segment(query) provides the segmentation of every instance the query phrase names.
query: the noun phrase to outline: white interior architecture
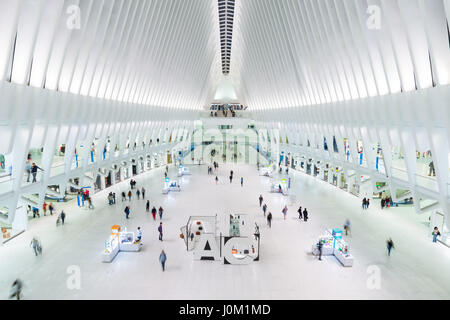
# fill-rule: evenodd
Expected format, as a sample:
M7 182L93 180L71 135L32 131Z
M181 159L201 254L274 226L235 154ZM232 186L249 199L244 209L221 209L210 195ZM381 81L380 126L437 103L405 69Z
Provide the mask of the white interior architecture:
M4 0L0 0L0 299L6 299L15 278L24 282L23 298L36 299L450 299L450 95L450 0ZM137 200L134 188L132 201L122 202L121 193L129 191L131 179L145 189L151 206L164 206L164 242L158 242L157 222L145 210L145 201ZM135 231L139 225L143 231L142 243L132 241L139 252L121 252L108 264L101 259L127 231ZM81 271L81 288L71 288L66 277L73 266ZM258 201L260 193L275 219L269 229ZM314 248L325 250L331 235L333 256L326 255L319 261ZM158 257L163 248L167 253L167 269L162 277ZM29 242L36 236L41 243L43 254L35 256ZM305 222L297 218L298 206L307 207L311 218ZM351 235L338 236L347 218L351 221ZM242 224L259 225L259 240ZM55 224L62 209L68 215L64 226ZM386 242L391 237L395 245L391 256L387 255ZM117 295L111 287L119 281L125 290ZM116 192L116 203L108 205L108 193ZM362 199L371 199L368 210L361 209ZM86 189L95 208L88 211ZM130 220L123 213L127 202L131 209ZM289 210L285 221L281 212L285 204ZM216 220L215 229L201 220ZM48 205L55 206L55 214L49 216ZM179 187L179 193L171 189L172 181ZM120 235L111 227L121 225ZM216 162L220 168L207 171ZM432 236L436 226L440 236Z

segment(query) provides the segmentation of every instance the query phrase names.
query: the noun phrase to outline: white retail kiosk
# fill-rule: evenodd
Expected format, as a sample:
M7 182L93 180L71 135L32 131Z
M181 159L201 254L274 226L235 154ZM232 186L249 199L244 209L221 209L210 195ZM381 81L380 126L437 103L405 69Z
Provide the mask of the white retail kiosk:
M192 174L189 169L190 168L184 167L184 166L180 164L178 171L178 176L180 177L184 175L190 175Z
M162 191L163 194L168 194L170 190L171 191L181 191L181 188L179 182L174 180L175 181L170 180L167 176L167 178L165 178L164 187Z
M272 183L270 192L275 193L281 193L286 196L289 194L288 189L287 179L283 179L282 180L276 183Z
M322 255L333 255L340 261L343 266L347 267L351 267L353 264L354 258L349 252L349 247L347 243L342 239L342 230L336 228L334 229L327 229L325 233L319 237L318 242L322 242ZM312 253L315 255L319 255L318 243L312 246Z
M269 167L264 167L260 168L259 172L260 174L260 176L264 176L271 177L273 176L273 166L271 165L267 166Z
M129 252L136 252L140 251L142 244L141 242L136 240L134 232L128 232L127 230L121 231L121 227L118 225L114 225L111 229L111 234L108 239L105 243L105 249L102 255L102 262L111 262L120 251Z

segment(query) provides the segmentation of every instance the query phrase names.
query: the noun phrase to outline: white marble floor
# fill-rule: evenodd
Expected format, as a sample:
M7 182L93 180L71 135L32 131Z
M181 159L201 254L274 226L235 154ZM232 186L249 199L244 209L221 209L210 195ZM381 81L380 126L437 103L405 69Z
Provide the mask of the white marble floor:
M411 208L393 208L381 211L375 202L368 211L362 211L359 199L315 178L291 170L292 190L296 194L297 204L289 207L288 218L284 221L280 210L290 199L281 195L269 193L270 178L259 176L255 166L237 165L221 165L219 172L220 183L216 186L213 176L208 176L206 166L191 166L192 175L182 177L183 192L162 195L163 169L157 169L135 178L138 187L144 185L152 205L165 207L163 221L165 232L164 242L158 241L158 221L154 222L150 214L145 214L145 201L134 199L131 203L130 220L125 219L119 193L129 187L128 180L94 196L95 211L77 208L75 202L60 205L58 209L65 208L67 218L65 227L55 227L56 216L33 220L28 231L0 248L0 299L6 299L12 282L19 277L25 284L24 299L450 299L450 249L440 244L433 244L428 236L427 218L416 216ZM219 262L193 260L192 253L187 253L183 242L179 237L180 229L191 215L229 214L231 209L254 215L261 226L261 260L245 266L224 265ZM346 218L351 219L353 235L348 238L355 260L354 267L344 269L332 255L319 261L309 254L311 246L324 229L342 226ZM101 263L101 255L110 227L117 223L134 231L139 225L143 230L144 251L137 253L120 253L111 264ZM368 266L377 265L381 272L381 289L370 290L367 286ZM79 266L81 273L81 290L69 290L67 268L72 265ZM274 216L272 230L267 227L258 203L259 193L263 196ZM29 243L35 234L43 243L43 255L35 258ZM310 220L306 223L296 219L298 203L309 210ZM157 258L162 248L167 252L167 272L162 272ZM106 205L106 194L112 190L116 192L118 201L115 206ZM386 253L385 241L392 236L396 248L389 258ZM235 179L231 186L228 179L229 169L234 169ZM244 188L238 183L241 176L245 179ZM176 177L176 170L172 166L170 176Z

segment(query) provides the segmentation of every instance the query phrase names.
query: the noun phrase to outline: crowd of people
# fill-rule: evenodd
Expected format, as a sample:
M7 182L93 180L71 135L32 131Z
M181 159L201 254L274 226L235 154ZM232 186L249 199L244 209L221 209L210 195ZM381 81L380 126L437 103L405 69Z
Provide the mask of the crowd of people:
M124 207L125 219L129 219L131 214L131 207L133 196L133 189L138 201L142 200L145 201L145 210L147 214L151 212L154 222L159 215L159 224L157 228L159 241L163 242L163 223L162 221L164 210L162 206L157 209L156 205L151 206L149 199L146 199L146 191L144 186L138 187L136 181L132 179L130 181L130 190L121 192L122 198L122 202L130 202ZM266 203L262 194L259 195L258 202L260 207L267 222L267 226L271 229L273 216ZM10 298L20 299L23 284L19 278L12 284L12 291ZM42 255L42 245L37 237L33 237L30 244L36 257ZM89 203L89 208L93 209L92 200L88 189L80 190L79 195L83 201L83 206L85 201ZM215 175L215 181L218 185L218 172L219 164L214 161L208 168L208 175ZM307 222L309 218L309 214L307 209L299 206L298 211L298 219ZM158 259L161 265L162 271L166 270L167 253L162 249ZM44 217L49 209L50 216L54 214L55 208L53 204L44 202L42 208ZM389 208L392 202L391 197L385 197L381 199L381 208ZM116 194L110 191L107 196L108 205L116 205ZM395 248L393 240L390 238L386 241L387 255L391 256L391 251ZM57 219L57 225L64 225L66 214L62 210ZM350 226L350 221L347 217L343 226L346 235L351 235ZM437 242L438 237L442 235L436 226L432 233L432 242ZM365 211L370 205L370 199L366 197L362 200L362 207ZM283 220L286 220L289 209L285 204L280 211L283 216ZM142 228L138 227L136 233L136 241L142 241ZM255 239L260 237L259 226L255 222ZM234 171L230 169L229 178L230 185L232 183L235 175ZM322 245L320 240L318 244L319 254L319 261L322 257ZM240 183L243 188L244 178L240 176ZM167 175L168 171L168 167L166 167L165 174ZM38 209L36 214L40 216ZM288 174L288 167L285 172Z

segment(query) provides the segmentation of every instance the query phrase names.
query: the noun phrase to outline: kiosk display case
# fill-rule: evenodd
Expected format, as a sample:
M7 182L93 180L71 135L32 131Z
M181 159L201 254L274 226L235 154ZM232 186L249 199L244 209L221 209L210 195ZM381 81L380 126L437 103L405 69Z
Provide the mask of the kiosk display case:
M312 246L312 251L313 255L319 255L319 250L317 244L319 241L322 242L322 256L329 255L334 255L341 264L346 267L352 267L354 258L349 252L349 246L347 242L342 238L343 234L342 229L336 228L334 229L327 229L325 233L319 237L318 242Z
M102 261L105 262L111 262L119 252L119 242L118 235L116 234L111 234L108 239L108 240L105 241L105 249L102 256Z
M286 196L289 194L288 189L288 185L286 179L284 179L280 181L281 182L271 184L271 192L274 193L281 193Z
M117 255L121 251L131 251L135 252L140 251L142 244L135 240L135 234L132 232L127 232L127 230L122 231L120 225L115 225L111 227L111 233L109 237L105 242L105 249L102 254L102 262L110 263Z
M342 239L336 239L335 241L335 245L333 253L337 259L341 262L343 266L347 267L351 267L353 264L353 257L349 252L348 248L348 244Z
M180 185L178 181L173 181L168 178L165 178L164 187L162 193L165 194L166 194L171 191L181 191L181 189Z

